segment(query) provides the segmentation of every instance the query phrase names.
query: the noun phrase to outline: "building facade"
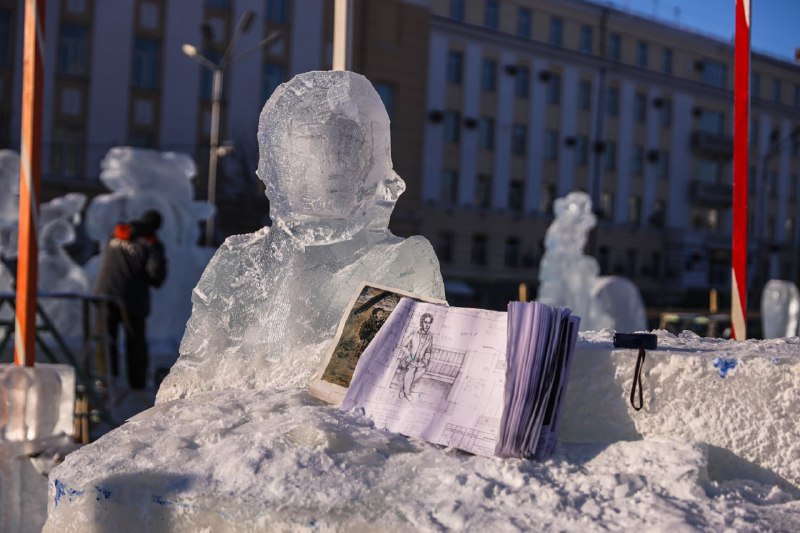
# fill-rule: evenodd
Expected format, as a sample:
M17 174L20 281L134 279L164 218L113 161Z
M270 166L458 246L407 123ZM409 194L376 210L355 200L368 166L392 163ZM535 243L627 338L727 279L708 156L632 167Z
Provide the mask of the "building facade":
M450 294L462 303L501 308L524 280L535 291L545 232L551 220L553 200L575 189L591 194L600 220L587 249L598 259L603 273L628 276L640 287L649 305L702 305L708 288L730 290L733 47L719 40L584 0L353 0L352 68L371 79L391 114L394 167L408 185L391 221L397 234L425 234L436 247ZM258 151L255 135L260 108L277 85L299 72L330 68L333 0L52 0L47 3L43 183L45 199L69 191L100 192L99 163L110 146L126 144L193 153L198 164L197 197L205 198L211 100L211 73L181 52L187 42L211 60L219 60L244 12L253 12L254 21L235 46L237 60L225 71L221 138L236 148L221 164L218 236L256 229L266 223L268 206L255 173ZM800 66L756 53L752 59L750 249L752 300L769 277L797 280L800 204L797 132L800 125ZM19 148L22 8L17 0L0 0L0 147ZM280 40L263 49L257 44L272 32L280 32Z

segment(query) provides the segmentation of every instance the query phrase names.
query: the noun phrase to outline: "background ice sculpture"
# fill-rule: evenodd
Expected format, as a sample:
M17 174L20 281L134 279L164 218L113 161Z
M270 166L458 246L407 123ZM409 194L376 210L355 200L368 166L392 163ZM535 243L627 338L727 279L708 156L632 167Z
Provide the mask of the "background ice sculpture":
M595 258L583 254L589 231L596 225L596 218L592 212L591 198L584 192L572 192L565 197L556 200L554 204L555 219L546 232L544 255L540 264L539 275L540 284L538 300L549 305L566 306L581 318L581 331L609 328L619 331L640 331L646 329L646 316L640 293L633 283L623 277L598 277L600 269Z
M764 339L786 337L793 337L798 335L798 325L800 316L800 292L795 284L790 281L780 280L771 280L766 284L762 294L761 302L762 324L762 333Z
M86 293L89 289L89 282L81 267L65 252L64 247L75 240L75 226L80 223L80 213L86 201L85 194L71 193L42 204L40 208L38 236L39 253L38 290L46 292ZM0 150L0 207L0 255L7 259L17 258L17 249L19 186L19 155L11 150ZM75 300L43 298L41 304L62 335L69 336L74 331L75 317L80 315L80 304ZM16 272L11 272L0 263L0 291L13 291ZM3 309L3 319L10 318L9 310Z
M247 235L229 237L215 255L192 294L193 310L180 348L181 356L158 391L158 402L194 395L200 391L232 387L245 389L307 385L355 288L364 281L395 287L432 297L445 297L437 259L429 242L420 236L403 239L395 236L386 228L394 205L405 185L391 167L389 118L376 91L364 77L350 72L311 72L299 75L275 90L260 114L258 137L260 152L258 172L272 205L273 226Z
M189 155L130 147L116 147L109 150L101 164L100 181L113 192L95 197L89 205L86 215L86 228L89 236L100 243L101 253L86 264L87 273L94 279L102 261L102 252L117 222L138 219L147 209L157 209L164 221L158 235L164 244L168 261L168 276L163 286L152 294L151 314L148 319L147 330L151 353L158 360L149 366L153 369L162 365L170 366L177 356L178 348L187 321L191 313L191 292L214 251L196 246L199 234L199 221L206 219L214 210L208 203L195 201L192 183L196 173L196 167Z

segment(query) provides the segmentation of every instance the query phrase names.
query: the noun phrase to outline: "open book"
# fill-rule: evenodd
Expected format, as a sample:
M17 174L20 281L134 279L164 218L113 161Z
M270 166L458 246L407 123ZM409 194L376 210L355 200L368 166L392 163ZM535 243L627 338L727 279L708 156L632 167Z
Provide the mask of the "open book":
M508 313L476 309L458 308L401 298L359 358L342 404L342 409L363 408L378 427L485 456L544 458L550 454L556 441L560 409L576 341L579 321L569 310L549 307L543 304L511 302Z

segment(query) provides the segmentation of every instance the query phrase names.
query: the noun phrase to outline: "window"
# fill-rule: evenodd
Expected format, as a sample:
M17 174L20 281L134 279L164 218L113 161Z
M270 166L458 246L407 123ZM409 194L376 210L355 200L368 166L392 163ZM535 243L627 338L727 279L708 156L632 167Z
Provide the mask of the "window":
M577 155L577 163L580 165L588 165L588 136L582 135L577 137L576 149Z
M631 277L635 277L638 273L638 253L636 249L629 249L626 253L626 269L627 275Z
M550 28L549 43L554 46L562 46L563 36L563 20L558 17L551 17Z
M136 87L147 89L154 89L158 88L160 81L160 66L161 44L159 40L143 37L136 37L134 43L132 71L132 85Z
M266 17L267 21L275 23L284 24L288 22L288 13L289 9L287 0L267 0L267 8Z
M662 104L660 110L660 123L662 127L667 128L671 126L672 110L672 101L668 99L663 99Z
M487 249L487 239L485 235L476 234L472 238L471 261L473 265L481 266L486 265Z
M782 87L780 79L773 79L773 101L776 103L781 103L782 99Z
M479 175L476 182L475 195L475 204L478 208L487 209L491 207L491 196L492 188L491 177L486 175Z
M56 125L53 130L53 145L51 148L51 172L61 176L76 177L83 175L85 150L80 149L77 145L79 141L83 136L83 130L76 126Z
M460 124L461 120L459 111L447 110L444 117L444 133L445 141L452 143L458 143L460 140Z
M719 160L714 159L698 158L695 162L695 178L699 181L707 183L719 183L721 180L721 174L722 166Z
M649 218L649 222L651 226L663 228L665 226L666 208L666 204L664 200L657 200L654 204L653 210Z
M523 208L523 193L524 189L523 182L517 180L513 180L509 183L508 200L508 208L512 211L516 213L522 212Z
M703 66L702 80L706 83L719 87L727 88L728 69L727 65L723 63L715 61L705 60Z
M559 74L555 73L551 73L549 81L548 80L546 99L547 97L547 103L557 105L560 103L561 85L561 79Z
M481 149L488 150L494 150L495 128L494 121L491 117L482 116L479 120L479 144Z
M591 81L587 80L580 80L578 89L579 109L582 111L589 111L591 108L591 92L592 88Z
M593 27L584 24L581 28L579 49L581 53L591 54L593 51Z
M618 87L609 87L607 97L607 111L609 116L613 116L615 117L619 115L619 105L620 93Z
M463 66L463 56L462 52L455 50L449 50L447 59L446 74L447 82L453 84L462 84Z
M794 229L795 225L793 217L787 217L784 222L784 228L785 242L790 243L794 241Z
M220 9L230 9L230 0L206 0L206 6L208 7Z
M11 12L4 9L0 9L0 65L9 65L11 61L11 52L13 48L12 43L12 25Z
M639 225L641 218L641 197L634 195L629 197L628 206L628 222L635 225Z
M600 207L601 212L600 213L601 218L606 219L613 219L614 196L612 192L603 192L601 196Z
M663 60L662 69L664 73L669 74L673 74L673 53L672 49L668 48L664 48L663 53Z
M85 13L86 9L86 0L67 0L66 5L66 11L70 13L80 15Z
M648 68L648 44L644 41L639 41L637 45L637 66L641 68Z
M155 112L155 108L153 100L149 99L142 99L138 98L134 100L133 107L133 122L136 127L149 127L153 125Z
M621 36L615 33L611 33L609 37L609 50L608 48L609 59L616 61L621 61Z
M447 206L452 206L456 205L458 196L458 173L454 170L445 170L442 174L440 197L442 205Z
M721 112L704 109L700 114L698 121L698 129L701 131L717 135L722 135L724 130L724 113Z
M640 145L634 145L632 155L632 172L635 174L642 174L644 170L644 147Z
M558 130L552 129L547 129L545 132L545 137L544 156L546 160L552 161L556 161L558 158L559 138L559 134Z
M485 58L482 60L481 77L481 87L483 91L494 92L496 89L496 82L497 64L493 59Z
M393 124L395 120L395 88L393 84L382 82L376 82L374 86L382 101L389 117L390 120Z
M519 66L514 80L514 88L516 97L526 99L529 97L530 75L530 69L526 66Z
M668 179L669 175L669 151L663 150L659 152L657 174L660 179Z
M81 90L74 87L64 87L61 89L60 110L62 114L72 116L80 116L82 112L82 101L83 95Z
M757 147L759 144L759 119L755 117L751 119L750 129L749 127L750 145L753 147Z
M465 15L465 0L450 0L449 11L449 17L455 20L460 21L464 21Z
M600 270L600 274L605 275L610 272L610 255L609 248L605 246L598 247L598 252L597 259Z
M485 6L484 17L484 24L487 28L497 30L499 27L499 6L497 0L486 0Z
M637 122L642 123L646 122L647 103L647 99L645 93L636 93L634 99L634 118Z
M437 241L437 250L436 250L439 261L444 263L448 263L452 262L454 253L454 234L451 232L441 232Z
M284 64L274 63L267 63L263 65L262 84L262 101L266 101L278 86L285 81L286 75L286 70ZM380 96L380 91L378 91Z
M520 123L514 123L512 127L511 144L511 150L513 155L525 155L527 146L527 125Z
M751 97L760 97L760 93L761 77L759 73L752 71L751 74L750 87L750 91Z
M542 188L540 196L540 200L539 211L545 214L553 215L553 205L555 198L556 190L554 185L550 185L548 184Z
M58 44L57 73L59 74L75 76L84 76L88 74L89 51L88 44L89 34L87 26L67 23L62 23L60 27Z
M520 258L520 243L518 238L510 237L506 239L505 247L504 262L505 268L516 268L519 266Z
M157 31L160 27L160 13L161 9L159 4L152 2L146 2L144 1L139 4L138 18L140 28L151 31Z
M617 145L615 141L607 141L605 151L605 169L609 171L614 171L617 167L616 160L617 162Z
M520 7L518 10L517 25L517 36L525 38L531 38L532 17L531 10L527 8Z
M794 86L793 97L793 103L794 107L800 108L800 84L795 84ZM0 46L2 46L1 43ZM0 57L2 57L1 54Z

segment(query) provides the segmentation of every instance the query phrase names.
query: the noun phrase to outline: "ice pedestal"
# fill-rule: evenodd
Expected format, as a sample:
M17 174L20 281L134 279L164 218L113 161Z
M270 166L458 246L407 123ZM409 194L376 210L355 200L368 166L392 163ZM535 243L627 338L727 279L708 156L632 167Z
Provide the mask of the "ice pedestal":
M634 353L611 349L610 334L589 332L582 337L569 388L562 436L600 444L560 444L553 460L543 463L475 457L383 431L357 412L343 413L296 389L199 393L188 399L161 403L69 457L51 473L47 531L195 531L204 527L217 531L306 530L312 531L391 530L627 530L664 528L721 530L798 529L800 522L775 521L797 509L789 488L773 488L777 482L800 482L800 463L795 420L800 360L793 355L800 345L774 342L731 343L659 335L664 350L648 355L645 380L646 408L635 414L626 404ZM710 357L738 358L740 365L722 380ZM754 507L751 500L770 503L769 510Z
M24 532L40 530L46 518L47 481L46 474L49 469L46 458L39 459L35 465L29 458L46 450L62 449L72 441L74 399L74 370L70 366L40 364L33 368L0 365L0 515L2 519L2 531Z

